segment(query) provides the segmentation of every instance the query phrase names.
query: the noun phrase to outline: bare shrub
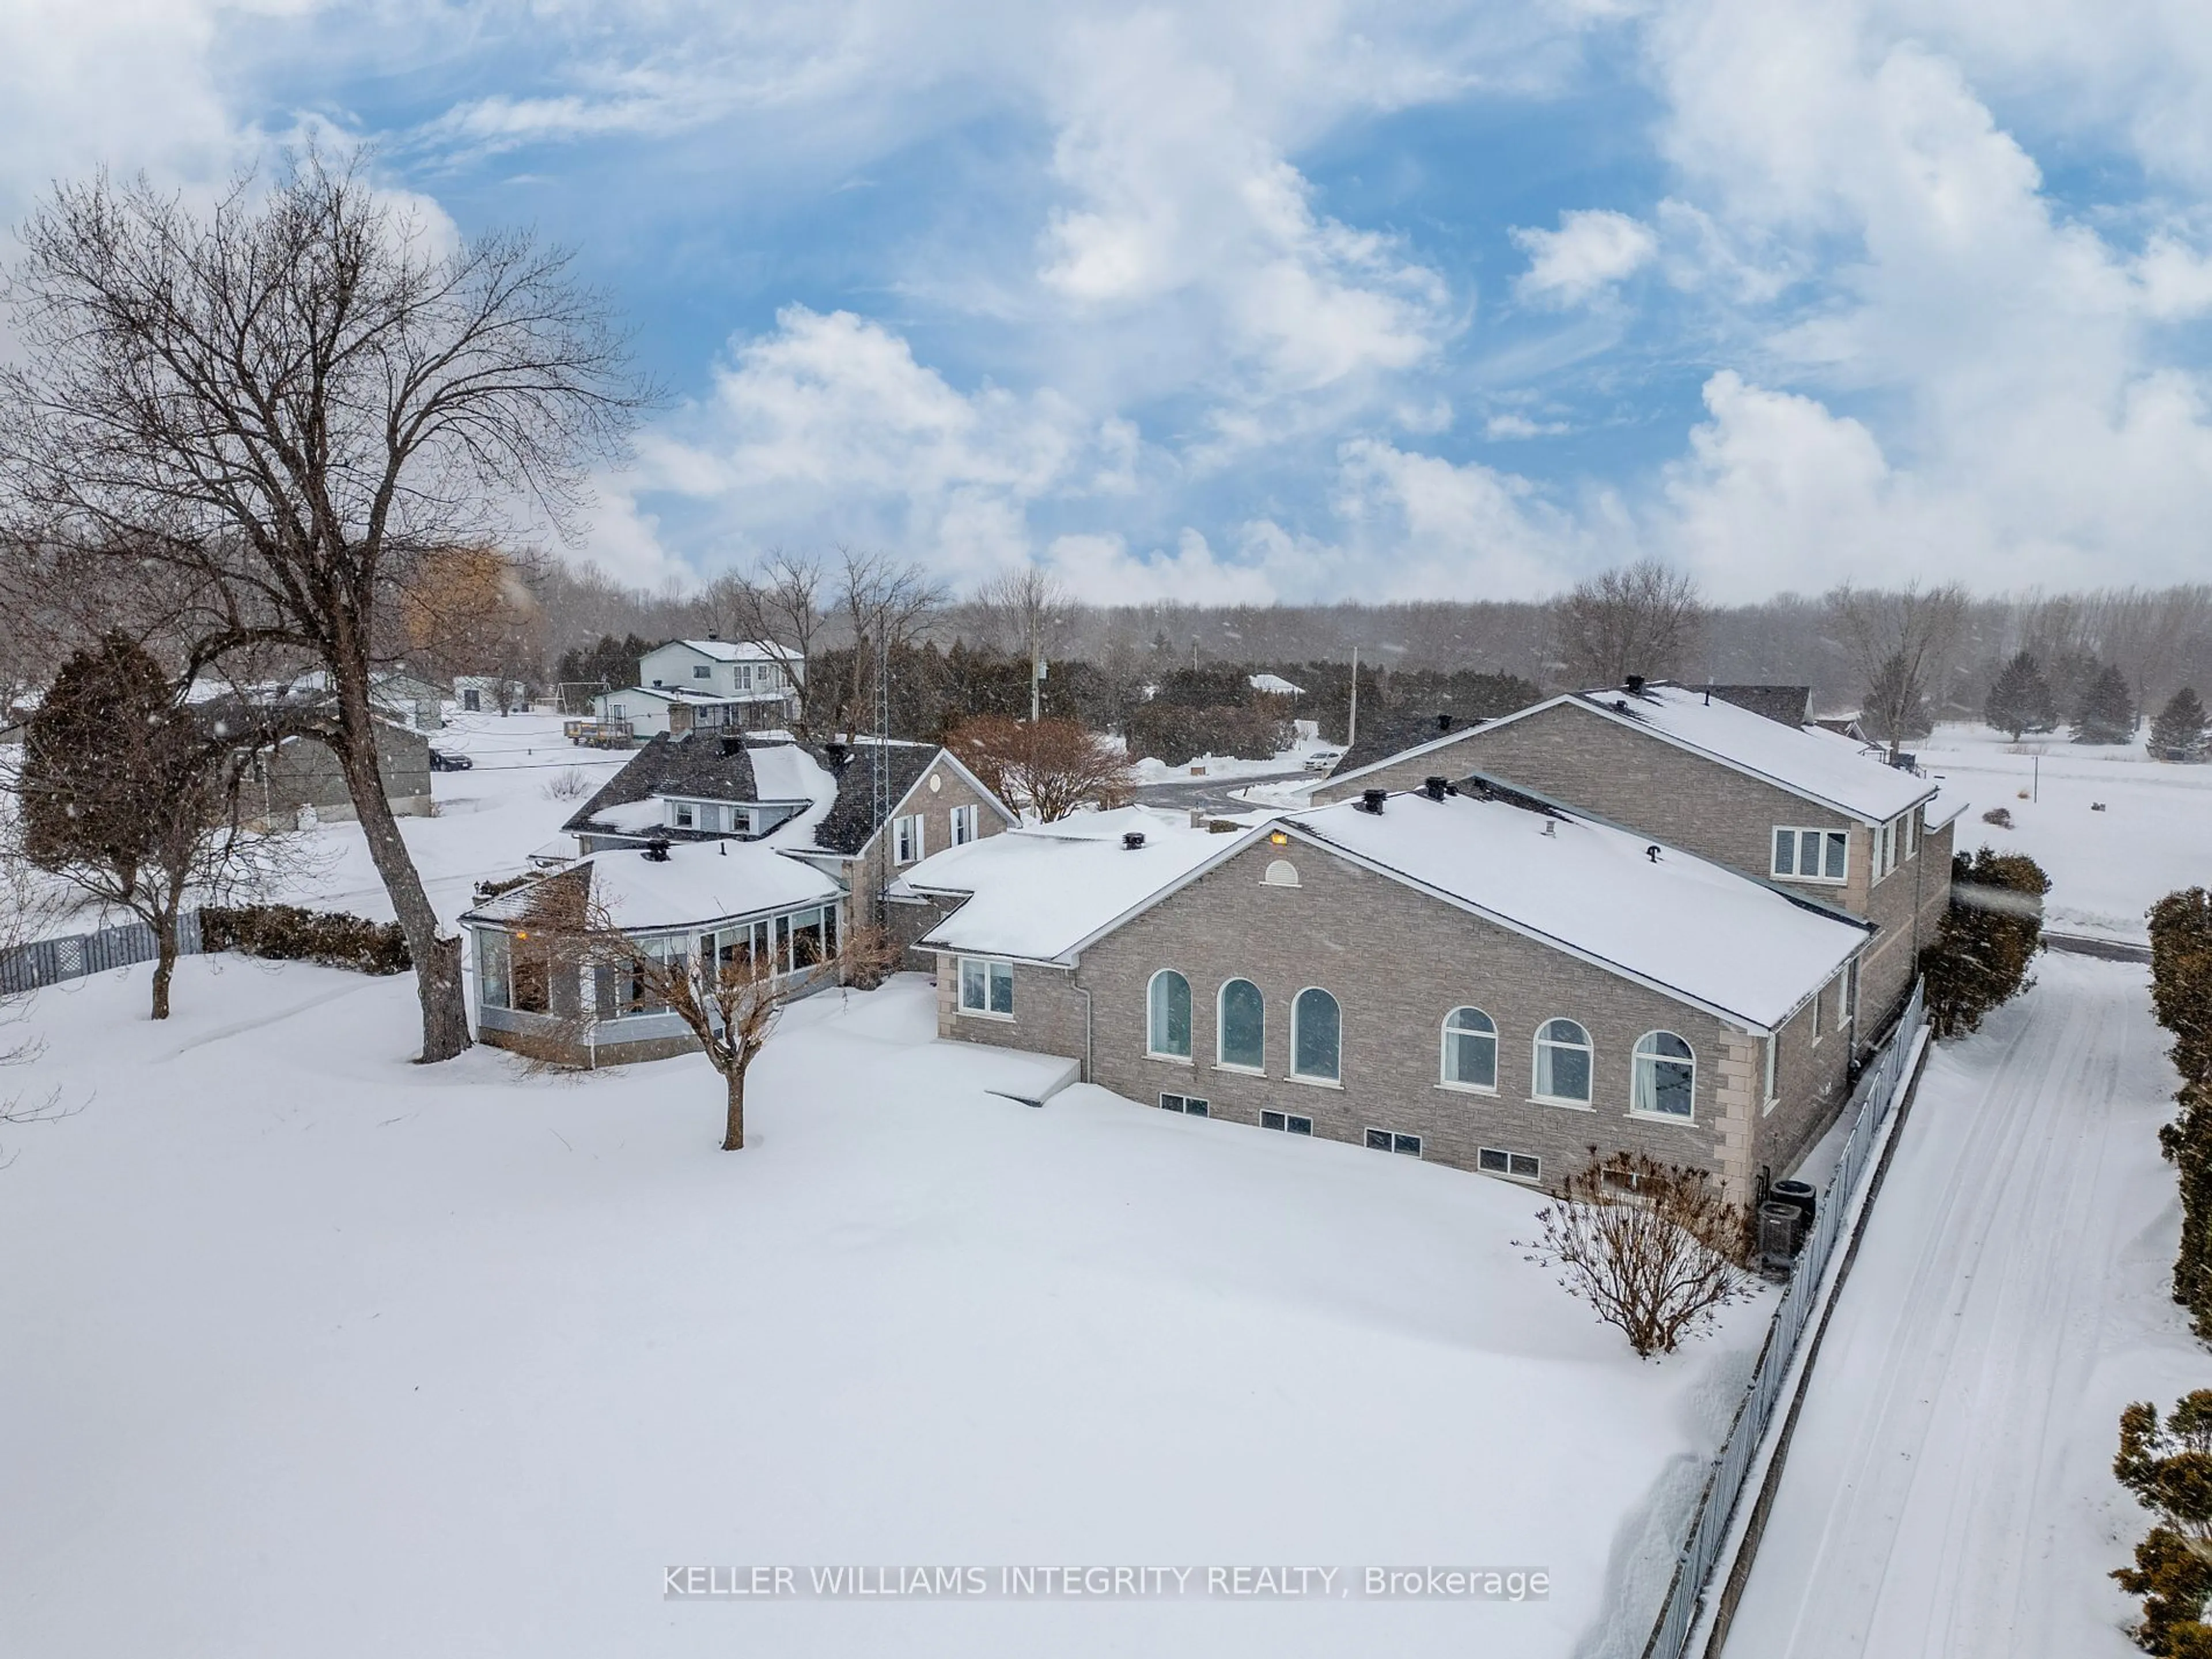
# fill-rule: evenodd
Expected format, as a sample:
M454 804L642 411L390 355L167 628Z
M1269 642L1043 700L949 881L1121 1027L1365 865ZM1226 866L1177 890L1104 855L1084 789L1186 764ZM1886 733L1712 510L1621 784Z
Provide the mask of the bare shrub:
M1740 1261L1748 1224L1744 1209L1723 1199L1704 1170L1661 1164L1644 1154L1617 1153L1601 1159L1593 1146L1588 1167L1568 1177L1538 1217L1540 1238L1520 1242L1531 1261L1557 1270L1562 1287L1592 1307L1601 1321L1622 1329L1639 1358L1674 1352L1685 1337L1700 1333L1719 1309L1747 1295L1753 1281Z
M1126 804L1133 793L1133 776L1126 757L1108 740L1072 721L1053 719L1027 721L987 714L967 720L947 738L947 746L1003 803L1034 812L1042 823L1056 822L1089 804L1109 808Z
M571 766L557 773L544 784L542 793L548 800L566 801L579 799L592 792L593 781L580 769Z
M1982 815L1982 822L1995 827L2008 830L2015 827L2008 808L1999 806L1990 809Z

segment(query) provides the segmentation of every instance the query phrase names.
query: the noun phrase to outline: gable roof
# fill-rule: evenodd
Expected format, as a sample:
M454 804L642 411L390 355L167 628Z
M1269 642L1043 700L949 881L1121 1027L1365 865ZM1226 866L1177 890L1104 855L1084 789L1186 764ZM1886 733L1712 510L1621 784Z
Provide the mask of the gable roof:
M1133 806L1082 814L1047 825L1016 829L933 854L903 873L901 884L920 893L966 900L921 939L922 946L1073 966L1085 946L1128 917L1248 843L1252 836L1218 835L1191 827L1184 816ZM1122 841L1131 832L1142 832L1143 845L1131 849Z
M1811 690L1809 685L1711 684L1701 689L1714 696L1790 726L1802 726L1808 722Z
M1289 816L1280 827L1378 872L1600 966L1755 1029L1771 1030L1826 984L1866 942L1871 925L1810 904L1689 854L1662 847L1654 860L1650 839L1537 804L1509 791L1454 792L1437 801L1417 791L1391 795L1379 815L1348 801Z
M1490 722L1483 730L1495 730L1547 710L1565 707L1638 731L1859 821L1880 824L1936 793L1934 782L1889 766L1851 739L1817 726L1797 726L1777 721L1705 691L1664 682L1647 684L1639 690L1569 693Z
M655 652L680 645L715 661L762 660L778 661L789 653L759 641L680 639L665 641L652 648Z

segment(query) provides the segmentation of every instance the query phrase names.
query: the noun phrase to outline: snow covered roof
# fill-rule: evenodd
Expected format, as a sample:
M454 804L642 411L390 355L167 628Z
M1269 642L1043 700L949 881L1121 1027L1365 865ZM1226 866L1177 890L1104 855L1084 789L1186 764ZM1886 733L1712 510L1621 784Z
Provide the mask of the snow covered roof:
M1853 739L1817 726L1794 726L1693 688L1656 682L1634 691L1625 690L1568 694L1490 723L1491 730L1542 710L1569 704L1640 730L1865 823L1880 823L1903 812L1936 792L1932 781L1889 766Z
M595 702L635 696L660 699L667 702L696 706L741 706L756 701L759 694L735 694L710 692L682 686L650 687L631 686L593 694Z
M967 896L965 903L919 941L925 946L1072 965L1083 947L1127 916L1245 843L1249 836L1218 835L1190 827L1185 816L1133 806L1073 817L1048 825L1012 830L931 855L905 872L903 885L933 895ZM1122 838L1132 831L1144 834L1142 847L1127 848Z
M836 900L842 889L828 874L767 844L728 840L672 844L663 860L650 859L643 849L608 850L581 858L558 873L512 890L471 909L463 920L496 922L567 920L580 915L580 901L586 891L616 927L644 933L688 927Z
M1253 689L1267 694L1285 696L1303 695L1305 689L1271 672L1261 672L1249 676L1249 683Z
M1866 926L1671 848L1651 859L1650 838L1528 804L1527 799L1503 792L1448 793L1441 802L1421 792L1392 794L1379 815L1350 800L1285 817L1284 828L1534 938L1756 1028L1771 1029L1832 978L1867 939Z
M681 645L700 654L719 661L761 660L779 661L787 653L762 642L728 641L715 639L695 640L687 639L664 641L656 650L667 649L670 646Z

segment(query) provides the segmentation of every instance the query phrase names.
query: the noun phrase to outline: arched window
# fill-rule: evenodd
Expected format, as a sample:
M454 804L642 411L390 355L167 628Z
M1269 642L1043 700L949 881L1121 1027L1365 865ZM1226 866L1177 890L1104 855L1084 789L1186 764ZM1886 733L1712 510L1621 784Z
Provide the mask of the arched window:
M1295 866L1286 860L1279 859L1269 861L1262 875L1262 884L1286 887L1297 887L1301 884L1299 874Z
M1446 1085L1494 1091L1497 1085L1497 1027L1490 1017L1476 1007L1464 1006L1454 1009L1443 1022L1441 1079Z
M1147 1050L1152 1054L1188 1060L1192 1053L1191 1022L1192 1001L1188 981L1177 971L1163 969L1153 975L1149 987Z
M1256 1071L1264 1069L1265 1042L1264 1002L1259 988L1249 980L1231 979L1222 986L1218 997L1218 1042L1217 1057L1219 1064Z
M1638 1040L1634 1054L1632 1108L1637 1112L1688 1119L1694 1115L1695 1061L1692 1049L1686 1041L1672 1032L1653 1031Z
M1340 1074L1340 1017L1338 1001L1330 993L1318 988L1309 988L1298 994L1293 1004L1292 1074L1314 1080L1337 1081Z
M1533 1093L1537 1099L1585 1106L1591 1101L1592 1049L1586 1030L1570 1019L1559 1018L1548 1021L1540 1028L1535 1040Z

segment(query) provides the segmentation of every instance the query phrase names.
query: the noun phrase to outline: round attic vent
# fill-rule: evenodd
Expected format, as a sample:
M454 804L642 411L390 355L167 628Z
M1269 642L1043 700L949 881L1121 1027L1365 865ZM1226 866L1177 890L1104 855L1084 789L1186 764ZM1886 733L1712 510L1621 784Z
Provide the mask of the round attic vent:
M1263 884L1287 887L1297 887L1301 885L1299 874L1294 865L1286 860L1278 859L1268 862L1262 877Z

